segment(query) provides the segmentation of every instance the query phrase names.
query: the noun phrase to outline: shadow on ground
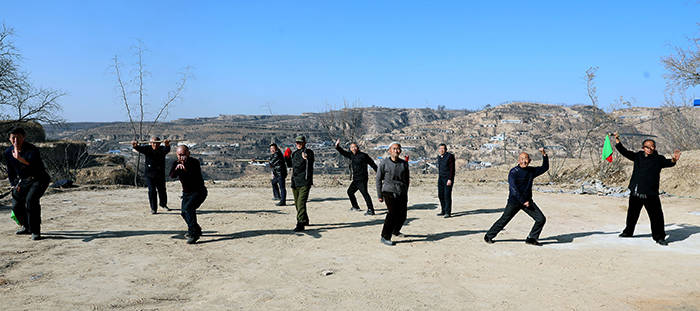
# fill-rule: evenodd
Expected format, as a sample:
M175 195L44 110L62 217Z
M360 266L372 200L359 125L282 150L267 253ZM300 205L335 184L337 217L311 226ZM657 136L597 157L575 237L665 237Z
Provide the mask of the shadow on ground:
M406 243L421 242L425 242L438 241L446 238L455 237L465 236L482 233L486 233L486 230L462 230L460 231L454 231L425 235L404 235L407 239L395 241L396 244Z
M700 226L691 225L687 224L670 224L666 227L675 225L681 227L673 229L666 230L667 237L666 241L669 243L679 242L687 239L691 236L700 233ZM639 237L650 238L652 234L646 234L642 235L634 236L635 237Z

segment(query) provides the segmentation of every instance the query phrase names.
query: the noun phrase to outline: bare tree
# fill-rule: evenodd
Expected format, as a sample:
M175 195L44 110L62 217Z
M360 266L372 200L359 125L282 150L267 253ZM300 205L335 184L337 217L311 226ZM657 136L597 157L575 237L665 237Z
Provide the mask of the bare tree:
M684 94L676 95L675 91L671 90L665 95L665 101L662 107L662 110L657 119L658 121L656 127L658 128L659 134L669 141L674 148L678 148L682 150L687 150L700 148L700 124L697 124L696 119L692 117L694 107L688 107L685 103L690 102Z
M672 54L661 59L663 65L668 70L668 74L666 76L668 88L677 88L681 90L685 90L700 85L700 38L689 38L690 45L688 48L674 47L674 51Z
M603 126L614 125L615 121L603 111L599 108L599 104L597 92L597 87L595 84L595 80L598 68L597 66L587 68L585 76L587 95L591 103L591 109L586 113L581 113L583 120L583 127L584 131L582 139L579 140L577 156L578 158L582 158L584 150L588 149L589 156L594 166L597 162L595 156L598 146L594 138L599 136L600 132L605 130Z
M351 103L344 99L342 107L336 107L328 106L326 111L318 115L318 121L321 127L327 134L331 140L339 139L343 142L358 142L366 132L362 125L362 111L360 108L360 101L358 100Z
M19 64L21 57L10 38L14 35L14 30L4 25L0 29L0 116L2 119L9 120L16 122L25 122L34 121L44 123L60 123L64 120L58 115L61 110L61 106L58 100L66 94L60 91L47 88L37 88L32 85L27 74L21 71Z
M125 80L122 70L123 65L120 62L118 56L113 57L113 67L119 91L120 100L124 107L127 113L134 140L143 140L148 139L153 129L161 119L166 118L170 107L172 103L181 98L182 93L190 76L188 66L180 75L180 77L174 89L169 92L162 101L155 114L152 121L146 121L148 106L146 102L146 97L145 79L151 74L145 70L144 56L146 49L143 42L139 41L133 48L136 59L135 64L135 74L132 80ZM136 173L134 177L134 186L138 182L141 159L140 153L138 154L136 166ZM135 101L132 101L133 97L135 97Z

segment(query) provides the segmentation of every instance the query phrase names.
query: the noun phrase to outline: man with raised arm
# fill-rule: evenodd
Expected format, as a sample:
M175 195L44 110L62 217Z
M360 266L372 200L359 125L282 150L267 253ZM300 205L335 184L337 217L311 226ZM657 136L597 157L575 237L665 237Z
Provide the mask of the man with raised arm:
M343 149L340 145L340 139L338 139L335 144L336 150L343 156L351 161L350 167L351 169L352 181L347 190L347 193L351 203L351 210L356 211L360 211L359 205L355 196L355 192L359 190L363 197L367 206L367 210L364 215L374 215L375 213L371 197L367 189L368 179L368 172L367 165L373 168L376 173L377 169L377 166L372 158L368 154L361 152L357 143L353 142L350 145L350 152Z
M671 159L668 159L663 156L658 154L655 147L655 141L651 139L647 139L643 141L641 151L635 152L627 150L622 144L619 138L619 134L615 132L616 148L621 155L634 162L632 176L628 187L630 190L629 203L626 220L626 227L619 236L624 238L633 236L634 230L641 211L642 206L644 206L650 219L652 233L652 237L658 244L666 246L668 243L665 238L664 221L663 213L661 203L659 197L659 189L660 173L661 169L668 167L673 167L679 159L681 154L680 150L676 149Z
M132 141L132 145L133 149L140 153L144 154L145 158L145 163L144 172L148 189L149 202L152 214L156 214L158 205L166 210L170 210L167 206L167 196L165 180L165 157L171 151L169 139L163 140L164 146L160 146L160 139L157 137L151 137L149 146L143 145L139 145L137 141Z
M536 221L525 241L527 244L539 246L542 245L538 240L546 220L542 212L532 199L532 190L533 180L547 171L549 167L548 157L543 148L539 148L543 158L542 166L538 167L533 167L529 166L531 160L529 154L525 152L520 153L518 159L518 165L511 169L508 176L509 190L509 195L506 207L501 217L493 224L484 237L484 240L489 244L494 243L493 239L510 221L521 209Z

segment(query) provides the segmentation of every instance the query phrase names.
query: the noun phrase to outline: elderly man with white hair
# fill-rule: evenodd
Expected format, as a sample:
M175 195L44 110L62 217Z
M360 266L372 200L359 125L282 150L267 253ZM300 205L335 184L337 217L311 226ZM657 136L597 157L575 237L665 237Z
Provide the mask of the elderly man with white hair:
M391 246L396 245L391 240L392 236L404 236L400 231L407 217L408 190L410 181L409 166L407 161L398 157L401 153L401 145L395 142L390 145L388 151L391 157L383 158L379 165L376 176L376 184L379 202L385 202L387 207L387 213L381 234L380 241L386 245Z
M547 171L549 167L547 155L543 148L539 148L543 158L542 166L538 167L533 167L529 166L531 159L528 153L524 152L520 153L518 159L518 165L511 169L508 176L509 190L508 202L502 215L491 227L484 237L484 240L488 243L494 243L493 239L510 221L520 210L525 211L535 222L525 242L531 245L541 246L541 244L538 240L546 220L542 212L532 199L532 188L533 180Z
M190 156L189 148L185 145L179 145L176 151L177 157L177 161L173 162L170 172L170 177L179 179L182 186L182 192L181 215L187 224L188 228L188 232L186 235L188 244L195 244L202 234L202 230L197 222L196 209L199 208L206 198L208 194L207 188L205 186L200 164L198 160Z

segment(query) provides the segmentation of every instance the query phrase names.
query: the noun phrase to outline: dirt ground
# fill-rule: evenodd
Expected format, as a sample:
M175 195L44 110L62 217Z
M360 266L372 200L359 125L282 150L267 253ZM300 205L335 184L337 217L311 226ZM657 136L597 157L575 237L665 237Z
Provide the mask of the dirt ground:
M344 187L313 187L308 205L311 224L305 233L294 233L294 206L275 207L268 187L239 188L220 183L211 187L209 197L197 213L205 234L197 245L186 245L184 235L186 227L177 210L150 215L145 189L123 189L53 193L42 198L43 240L35 242L13 234L17 226L5 215L0 220L0 293L2 310L442 310L700 310L700 198L662 197L669 243L666 247L655 244L651 238L648 218L643 211L634 239L617 238L625 219L627 199L587 195L535 193L534 198L547 217L540 248L523 243L533 221L521 212L491 245L483 242L483 234L500 215L507 195L507 185L495 183L455 185L453 218L436 217L438 202L434 185L424 184L410 189L408 219L396 246L388 247L378 241L385 210L377 201L378 216L367 216L350 210ZM168 183L170 207L179 207L179 183ZM0 212L7 216L10 207L2 205Z

